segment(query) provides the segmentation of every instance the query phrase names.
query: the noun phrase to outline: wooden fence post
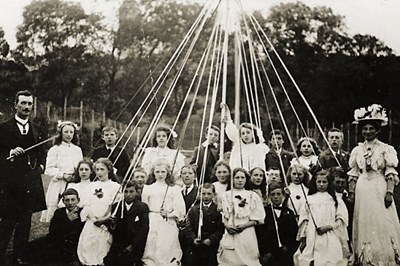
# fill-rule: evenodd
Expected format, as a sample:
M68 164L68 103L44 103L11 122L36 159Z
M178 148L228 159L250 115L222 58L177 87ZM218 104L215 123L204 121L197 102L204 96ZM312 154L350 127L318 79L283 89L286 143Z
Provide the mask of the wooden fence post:
M355 137L354 135L355 142L354 142L356 146L358 139L357 140L358 136L358 124L355 124Z
M81 99L80 104L80 127L82 130L83 126L83 102Z
M392 138L393 134L392 129L392 110L389 110L388 115L389 125L389 129L388 144L392 144Z
M51 106L51 102L48 101L47 104L46 108L47 110L46 109L47 120L50 120L50 116Z
M351 140L351 133L350 126L351 126L350 122L347 122L347 147L346 147L348 152L349 150L350 152Z
M64 97L64 102L63 117L63 121L66 121L67 117L67 101L68 103L67 97Z
M139 145L140 139L140 135L141 127L137 127L136 142L136 146Z
M95 120L95 116L93 108L91 111L91 120L90 135L90 146L93 147L94 140L94 136Z
M34 97L33 110L33 116L36 117L37 117L37 97Z

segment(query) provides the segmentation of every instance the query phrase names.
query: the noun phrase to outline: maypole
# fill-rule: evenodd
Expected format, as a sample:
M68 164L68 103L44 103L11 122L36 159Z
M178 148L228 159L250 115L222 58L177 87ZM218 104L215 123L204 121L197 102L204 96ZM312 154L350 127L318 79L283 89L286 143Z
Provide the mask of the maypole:
M235 36L234 34L235 39L234 43L235 59L235 103L234 110L235 114L234 121L235 125L238 126L240 125L240 71L241 71L240 67L241 53L240 44L240 40L238 35L235 31Z
M227 81L227 75L228 55L229 33L226 27L225 28L224 39L222 50L223 58L223 67L222 88L222 94L221 105L224 106L226 105L226 101ZM220 158L223 158L224 152L224 134L221 134L220 141ZM229 0L225 0L226 6L226 11L225 26L228 24L229 4ZM221 133L226 131L225 130L225 122L221 120ZM225 117L225 108L222 108L221 113L221 117ZM220 6L223 7L223 5Z

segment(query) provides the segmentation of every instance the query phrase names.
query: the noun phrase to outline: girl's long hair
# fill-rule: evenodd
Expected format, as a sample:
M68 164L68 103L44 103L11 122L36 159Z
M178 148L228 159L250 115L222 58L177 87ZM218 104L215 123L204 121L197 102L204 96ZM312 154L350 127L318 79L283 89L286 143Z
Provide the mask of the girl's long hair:
M157 147L158 146L157 139L157 132L159 132L161 131L166 133L168 142L167 142L166 146L171 149L175 149L175 140L173 135L171 129L167 126L160 125L155 129L153 138L152 143L153 147Z
M246 178L246 181L244 189L248 190L246 188L246 184L249 183L250 177L250 176L246 169L239 167L237 168L235 168L232 172L232 179L234 179L235 175L239 172L245 173L244 174ZM231 182L229 182L227 187L227 191L231 189Z
M307 137L302 137L298 142L296 146L296 153L298 157L302 156L302 154L300 150L301 146L304 141L308 141L311 145L313 150L313 155L314 155L318 156L320 153L320 151L316 142L313 138Z
M74 134L72 139L71 142L72 143L76 145L79 145L79 140L78 129L76 124L70 121L63 121L57 128L57 134L54 143L56 145L60 145L62 142L62 131L65 126L70 126L74 128Z
M250 178L248 182L246 181L245 189L248 190L260 189L261 193L263 198L266 198L267 195L266 190L266 183L267 185L265 171L260 167L253 167L249 172ZM257 169L262 171L263 175L263 178L260 185L256 185L252 182L251 177L254 171L257 170Z
M287 172L287 180L288 184L292 183L291 177L291 173L294 171L296 171L302 173L303 173L303 177L302 184L306 186L307 188L309 185L309 178L310 174L306 167L300 164L295 164L291 166L290 166Z
M146 184L149 185L150 185L156 182L156 180L154 172L156 166L164 166L167 172L167 176L165 180L166 184L170 186L174 186L174 182L170 165L169 164L169 163L164 160L157 160L151 167L151 168Z
M90 175L90 181L93 181L95 176L94 169L94 163L88 158L84 158L80 161L79 161L76 169L74 174L74 178L73 182L76 183L77 183L81 182L81 178L79 174L79 169L82 164L87 164L89 167L91 172Z
M245 122L241 124L240 123L239 129L239 133L242 128L250 129L252 132L253 138L253 142L257 144L260 143L260 139L258 135L258 131L256 126L250 123L246 122ZM241 141L243 141L242 139Z
M310 182L309 186L309 190L308 195L312 195L317 193L318 191L316 182L318 177L321 176L326 176L328 181L328 186L327 191L331 197L334 199L335 205L336 208L338 206L338 202L336 196L333 180L333 178L329 170L320 170L314 174Z
M114 168L112 163L110 159L101 157L103 158L98 158L94 164L94 170L96 166L96 164L101 164L105 165L109 173L108 174L109 179L115 182L119 182L118 181L114 172Z
M218 179L216 176L216 171L219 166L223 166L227 168L229 174L227 180L228 185L230 183L231 169L229 165L226 161L222 160L220 160L216 162L213 168L211 180L211 182L215 182L219 180Z

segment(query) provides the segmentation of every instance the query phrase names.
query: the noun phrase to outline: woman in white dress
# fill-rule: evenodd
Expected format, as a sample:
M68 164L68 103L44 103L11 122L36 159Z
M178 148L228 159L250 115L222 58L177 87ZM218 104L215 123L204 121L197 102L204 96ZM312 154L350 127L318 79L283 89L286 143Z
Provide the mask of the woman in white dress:
M154 163L148 179L148 185L145 185L142 192L142 201L148 205L150 210L149 217L150 225L149 232L142 261L144 265L156 266L171 265L181 265L182 250L180 246L178 237L179 231L177 223L185 218L185 204L180 187L174 185L171 174L171 170L168 162L162 160Z
M152 167L154 163L160 160L166 160L173 170L173 177L177 179L174 183L183 187L183 184L179 177L180 175L180 169L184 166L185 162L184 163L185 156L179 151L175 149L175 141L176 133L166 126L158 126L155 131L153 139L152 147L146 148L145 152L142 159L141 165L146 171L149 176Z
M217 256L219 265L226 266L243 266L241 265L252 266L261 265L259 261L259 253L257 240L254 226L264 222L265 212L261 198L255 192L243 189L250 178L250 176L244 168L237 168L233 170L233 189L225 192L222 198L222 208L223 220L225 228L225 232L221 240Z
M91 183L90 188L90 197L88 203L84 207L81 213L81 219L85 224L79 239L77 252L80 262L84 265L103 265L103 259L107 254L112 242L112 237L107 228L103 223L105 221L110 217L111 205L118 199L116 199L120 186L116 181L116 178L113 170L113 166L110 160L105 158L99 158L94 165L97 181Z
M355 117L365 141L354 148L351 153L349 164L351 169L348 173L349 177L349 200L355 200L353 223L353 244L356 261L363 265L400 265L400 226L395 205L393 201L393 192L394 186L398 184L399 180L397 171L395 169L398 164L397 153L393 147L378 140L377 138L381 127L387 124L387 119L385 110L379 105L374 104L366 109L362 108L355 111Z
M77 127L74 123L67 121L60 124L57 129L57 136L55 140L55 145L49 149L46 160L46 167L44 173L45 174L51 177L51 179L46 194L46 200L47 210L43 210L40 220L42 222L50 222L59 203L60 197L67 187L67 183L72 181L78 163L83 157L81 148L77 146L79 141Z

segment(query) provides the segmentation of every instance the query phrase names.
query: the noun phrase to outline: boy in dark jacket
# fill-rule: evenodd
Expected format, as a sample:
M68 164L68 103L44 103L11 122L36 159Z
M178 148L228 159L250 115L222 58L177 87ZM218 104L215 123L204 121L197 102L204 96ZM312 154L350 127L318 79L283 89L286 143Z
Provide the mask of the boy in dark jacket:
M298 246L298 242L296 241L296 237L298 230L297 222L293 211L283 204L285 194L282 186L278 183L273 182L269 186L269 194L271 202L265 208L266 215L264 224L257 227L257 234L259 245L260 256L262 265L285 266L293 265L293 256Z
M102 135L101 137L104 142L104 144L100 146L95 148L91 157L92 160L95 161L100 158L104 157L105 158L109 158L113 163L114 167L116 170L117 179L119 184L125 176L130 164L130 158L126 150L121 147L116 146L118 138L118 132L116 128L107 126L102 129Z
M217 211L217 207L213 200L215 193L215 189L213 185L209 183L205 183L201 188L201 195L202 199L199 204L197 204L191 208L188 214L186 222L185 232L188 244L187 253L185 257L184 265L197 266L207 265L210 266L218 265L216 256L220 240L222 237L224 230L221 214ZM199 221L201 225L201 236L199 237L198 235ZM200 213L200 212L202 212L202 218Z
M108 221L106 223L113 237L113 241L108 254L104 259L105 265L132 265L137 266L142 265L141 261L143 254L149 229L149 210L148 206L137 199L136 195L138 187L137 183L132 180L127 182L124 191L124 198L120 203L115 203L112 207L112 218Z
M43 264L70 265L79 264L79 260L77 254L78 241L84 225L80 218L80 213L83 209L78 207L79 200L79 194L74 188L69 188L63 192L62 199L65 207L56 210L49 226L49 234L42 238L37 239L29 243L30 262L36 264Z

